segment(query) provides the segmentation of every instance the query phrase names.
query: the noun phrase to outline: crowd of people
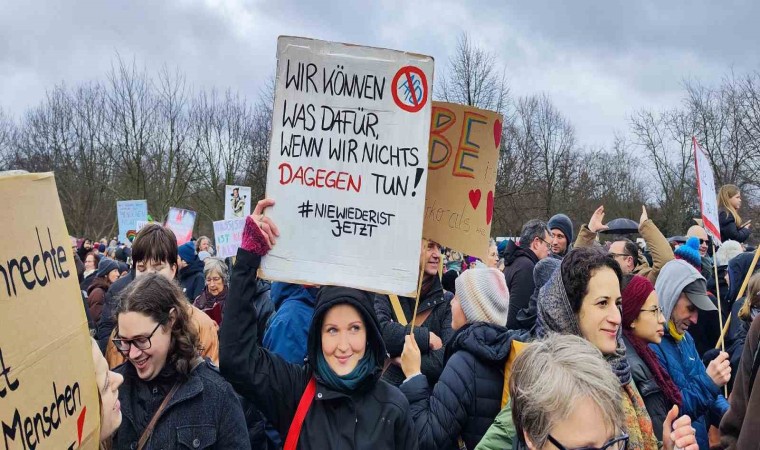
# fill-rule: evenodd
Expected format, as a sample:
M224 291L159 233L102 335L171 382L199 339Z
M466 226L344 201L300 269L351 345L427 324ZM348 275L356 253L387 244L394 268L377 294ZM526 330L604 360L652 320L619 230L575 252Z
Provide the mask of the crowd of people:
M741 192L730 184L719 189L721 245L697 223L680 236L665 237L643 209L637 228L618 229L604 222L604 206L598 208L587 223L577 228L566 214L526 222L518 238L490 242L487 259L479 260L423 239L420 248L420 290L414 297L370 293L348 287L269 282L257 277L261 261L280 238L277 225L265 213L276 201L264 198L247 218L236 258L218 259L207 236L179 246L172 231L155 223L142 227L131 246L82 239L74 246L84 302L93 336L93 356L101 405L101 447L120 449L176 448L275 449L661 449L755 448L760 440L760 389L752 393L760 360L760 274L755 274L750 222L741 221ZM639 242L625 236L640 234Z

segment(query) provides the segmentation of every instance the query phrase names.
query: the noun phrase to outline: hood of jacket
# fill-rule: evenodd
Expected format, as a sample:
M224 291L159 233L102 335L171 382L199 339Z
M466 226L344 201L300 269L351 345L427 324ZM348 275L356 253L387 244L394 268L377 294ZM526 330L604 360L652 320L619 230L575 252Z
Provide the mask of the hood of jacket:
M670 320L672 312L684 288L695 280L704 279L698 271L690 264L684 260L672 260L664 265L657 278L655 285L655 290L659 297L659 303L662 308L666 320Z
M270 298L274 304L276 310L279 310L283 303L290 301L298 301L314 307L319 289L315 287L306 287L300 284L280 282L272 282L271 287Z
M483 322L475 322L464 326L456 332L446 346L445 361L457 351L464 350L472 354L481 361L490 362L504 363L510 354L512 340L515 339L522 342L527 342L530 336L526 330L509 330L505 327Z
M727 270L729 278L729 290L726 299L730 304L737 300L737 297L742 284L748 273L754 254L753 252L744 252L729 260Z
M186 267L179 271L179 276L180 280L184 280L189 278L193 276L198 273L203 273L204 267L204 263L200 259L196 258L195 260Z
M534 264L539 261L537 256L529 249L524 249L518 246L513 240L509 240L504 251L505 266L509 266L518 258L522 256L526 257L532 260Z
M379 377L382 366L387 356L387 353L380 329L379 323L374 310L374 294L361 290L345 287L325 286L320 289L317 296L315 309L308 335L307 348L307 355L308 361L313 367L317 359L317 352L321 352L321 329L325 315L332 307L343 304L350 304L359 311L365 323L367 342L367 350L374 353L376 365L375 378Z

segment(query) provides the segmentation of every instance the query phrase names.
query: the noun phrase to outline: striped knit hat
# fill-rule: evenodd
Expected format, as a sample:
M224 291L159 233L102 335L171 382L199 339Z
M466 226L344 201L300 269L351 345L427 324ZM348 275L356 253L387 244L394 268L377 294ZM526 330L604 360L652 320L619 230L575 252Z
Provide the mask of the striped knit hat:
M464 271L455 281L456 294L468 323L477 322L485 322L504 326L507 320L509 301L509 294L504 275L496 268L478 268Z

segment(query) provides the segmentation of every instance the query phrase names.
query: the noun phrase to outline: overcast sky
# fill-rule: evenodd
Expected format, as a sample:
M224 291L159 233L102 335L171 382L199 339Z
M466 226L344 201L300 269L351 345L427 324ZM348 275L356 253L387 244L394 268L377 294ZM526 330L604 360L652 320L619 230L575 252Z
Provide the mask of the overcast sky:
M274 71L277 35L295 35L425 53L436 58L436 72L443 72L460 32L467 31L475 44L495 54L505 68L513 95L519 96L545 92L576 127L579 144L593 146L610 146L615 132L627 133L629 115L641 108L660 110L678 106L683 96L682 81L691 78L709 84L717 83L732 70L740 74L758 69L760 33L760 3L751 1L520 1L360 1L275 0L265 1L227 0L59 0L42 2L35 0L0 0L0 107L17 116L44 99L45 91L60 82L70 86L104 77L117 54L154 72L164 65L181 70L194 88L232 89L253 100L269 75Z

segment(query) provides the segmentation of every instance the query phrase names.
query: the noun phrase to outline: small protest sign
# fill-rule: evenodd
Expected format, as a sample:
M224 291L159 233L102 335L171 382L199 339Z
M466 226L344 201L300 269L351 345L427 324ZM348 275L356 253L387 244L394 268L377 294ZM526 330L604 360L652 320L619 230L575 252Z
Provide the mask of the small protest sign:
M137 223L148 220L147 200L131 200L127 201L117 201L117 214L119 230L118 240L130 247L133 240L129 239L128 232L134 235L138 229Z
M497 113L469 106L438 102L433 102L429 156L429 163L423 236L447 247L486 260L493 213L495 189L503 117Z
M281 238L262 263L262 276L271 279L327 285L342 285L380 292L408 294L416 291L426 182L433 62L432 57L396 51L292 37L280 37L278 41L278 60L273 120L266 193L277 202L267 213L279 227Z
M0 217L0 228L8 239L0 240L0 365L0 426L2 437L0 449L97 449L99 445L99 425L100 415L90 338L70 242L61 207L53 173L0 176L0 197L15 199L6 203L4 213Z
M695 160L698 192L702 214L703 228L714 237L718 244L721 241L719 217L716 192L713 171L706 154L697 141L695 137L692 137Z
M251 208L251 189L250 187L227 185L225 188L225 207L224 220L229 220L241 218L244 218L250 214Z
M172 230L176 236L178 245L181 245L191 240L197 212L180 208L170 207L164 226Z
M237 254L237 249L241 246L243 229L245 224L245 218L239 219L217 221L213 222L216 250L216 256L221 258L232 257Z

